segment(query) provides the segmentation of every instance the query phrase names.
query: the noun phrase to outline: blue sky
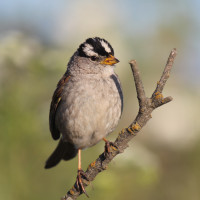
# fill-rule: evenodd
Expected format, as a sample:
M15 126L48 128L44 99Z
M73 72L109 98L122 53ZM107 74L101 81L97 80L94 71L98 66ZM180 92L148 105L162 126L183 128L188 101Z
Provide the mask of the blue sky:
M105 36L108 40L116 38L124 44L125 38L134 38L134 43L138 40L143 51L152 44L150 42L158 36L160 30L166 30L166 42L159 44L168 48L178 47L181 54L180 57L185 65L185 79L190 79L193 77L192 81L196 84L200 84L199 78L200 70L199 64L200 62L200 42L199 38L200 32L200 16L199 12L200 4L200 0L142 0L138 1L128 0L103 0L99 1L89 0L73 0L75 1L67 0L7 0L0 2L0 36L5 35L9 32L18 30L23 32L31 37L36 37L42 42L54 45L65 45L74 42L73 46L77 46L80 42L77 38L81 37L81 41L87 37L96 35ZM176 35L177 41L171 38L170 34ZM178 42L180 38L185 43L180 46ZM189 52L190 59L185 59ZM186 66L190 66L189 70ZM169 39L169 45L167 42Z
M121 25L125 33L145 34L146 31L149 31L149 35L160 23L166 23L170 24L174 19L174 17L188 14L198 25L200 18L199 10L200 6L200 1L196 0L179 0L169 1L147 0L136 1L128 0L109 0L111 1L102 0L95 9L102 9L102 15L107 14L110 21L115 21ZM1 22L0 35L2 31L20 28L26 26L35 30L35 34L44 39L48 39L52 40L54 37L54 32L53 27L55 27L62 14L66 23L74 19L68 18L67 13L70 13L75 10L79 7L83 7L86 16L94 9L94 6L89 6L96 1L90 0L81 1L79 0L74 1L66 0L60 0L56 1L52 0L7 0L0 2L0 24ZM101 19L101 15L93 16ZM68 34L67 27L63 30ZM134 26L129 24L134 21ZM77 18L80 16L72 16ZM151 28L147 30L150 26Z

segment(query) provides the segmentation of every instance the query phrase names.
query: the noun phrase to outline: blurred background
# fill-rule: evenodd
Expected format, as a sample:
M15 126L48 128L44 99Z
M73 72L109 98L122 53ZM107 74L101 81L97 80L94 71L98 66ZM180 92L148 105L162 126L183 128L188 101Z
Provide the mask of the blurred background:
M169 80L163 92L164 96L172 96L174 100L154 112L152 118L140 133L129 143L130 147L109 165L109 169L99 175L87 190L91 199L106 199L113 200L128 199L152 200L200 199L200 125L199 121L200 103L200 16L199 12L200 0L176 0L172 1L148 0L135 1L129 0L103 0L99 1L89 0L80 1L60 0L8 0L0 2L0 161L0 199L13 200L60 199L75 182L77 167L77 158L67 162L62 162L56 167L49 170L44 170L44 163L57 144L50 136L48 121L49 108L52 95L58 81L66 70L66 66L71 56L78 47L86 38L97 36L102 37L109 41L114 48L116 57L121 61L117 66L116 71L121 80L124 93L124 112L117 130L108 138L113 141L121 129L127 127L134 119L138 110L138 106L133 78L128 62L132 59L136 59L138 63L147 95L150 97L162 72L171 49L177 47L178 54ZM104 143L100 142L99 144L83 152L83 169L85 170L90 162L94 161L104 148ZM88 199L83 194L79 199Z

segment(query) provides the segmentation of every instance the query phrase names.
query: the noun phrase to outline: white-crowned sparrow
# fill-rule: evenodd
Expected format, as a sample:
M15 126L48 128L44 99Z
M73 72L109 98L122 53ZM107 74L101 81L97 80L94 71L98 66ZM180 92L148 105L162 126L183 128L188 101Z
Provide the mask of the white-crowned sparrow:
M81 165L81 150L92 146L96 144L115 129L121 116L123 105L123 96L119 80L114 71L114 64L119 62L114 56L114 51L111 45L104 39L97 37L93 38L90 38L80 45L78 49L71 58L66 72L58 83L51 102L49 119L50 129L53 139L60 139L58 146L46 162L45 168L50 168L59 163L61 159L66 160L72 159L79 153L78 160L78 183L83 191L85 192L80 179Z

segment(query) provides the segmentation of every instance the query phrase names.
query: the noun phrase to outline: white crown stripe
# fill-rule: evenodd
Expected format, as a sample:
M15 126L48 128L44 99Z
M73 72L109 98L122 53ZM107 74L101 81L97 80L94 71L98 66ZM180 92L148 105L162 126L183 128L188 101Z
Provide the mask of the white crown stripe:
M107 43L102 40L100 40L101 45L103 46L106 52L111 53L111 50Z
M97 56L99 55L92 50L94 49L92 45L91 47L91 45L86 43L84 47L83 46L83 51L84 51L86 55L90 57L91 56Z

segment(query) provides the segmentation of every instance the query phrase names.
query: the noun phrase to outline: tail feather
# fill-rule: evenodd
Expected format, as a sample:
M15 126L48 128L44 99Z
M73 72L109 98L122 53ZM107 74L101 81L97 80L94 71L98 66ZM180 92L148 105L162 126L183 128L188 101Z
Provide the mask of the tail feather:
M73 158L77 155L78 150L75 148L73 144L66 142L65 142L61 139L58 145L54 151L51 155L46 162L45 167L47 169L53 167L59 163L62 159L67 161L68 160L72 159Z

